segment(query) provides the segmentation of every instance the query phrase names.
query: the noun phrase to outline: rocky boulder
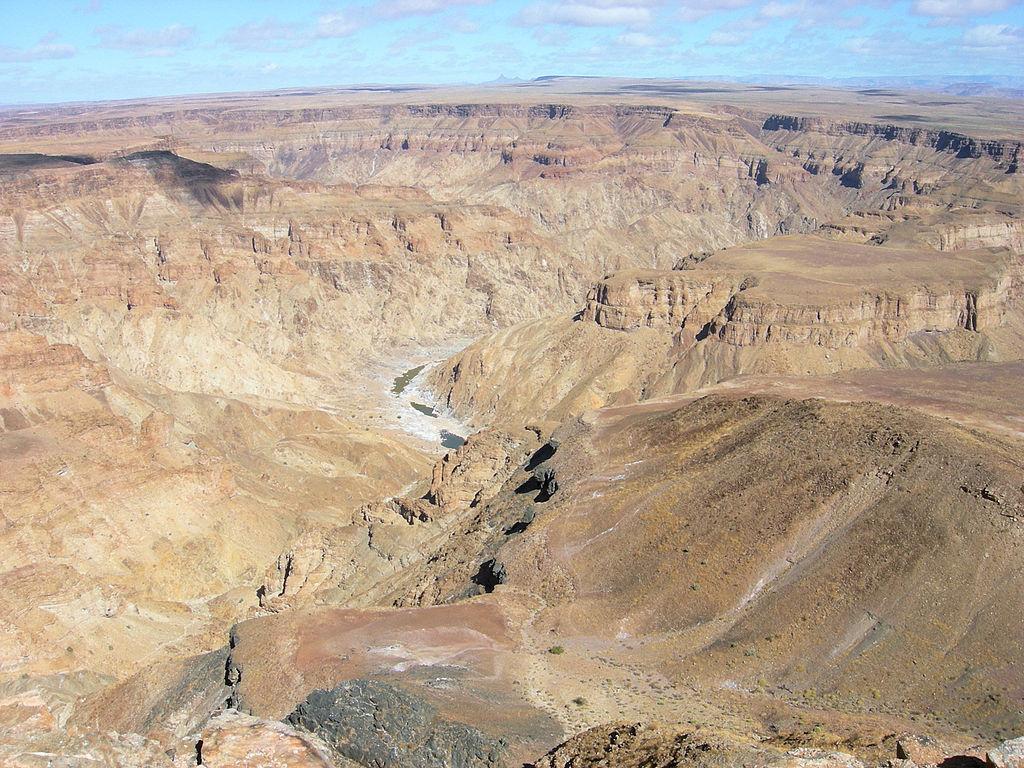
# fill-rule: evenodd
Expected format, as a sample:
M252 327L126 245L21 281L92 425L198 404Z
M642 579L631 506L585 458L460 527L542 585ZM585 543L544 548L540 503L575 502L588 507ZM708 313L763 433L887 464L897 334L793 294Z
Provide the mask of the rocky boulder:
M215 718L195 744L194 764L187 755L188 764L207 766L211 768L244 768L248 766L273 766L277 768L350 768L354 763L334 761L315 737L299 732L280 722L269 721L229 711Z
M863 763L853 756L846 753L812 748L799 748L767 761L770 768L863 768Z
M896 757L900 760L908 760L919 766L940 764L947 756L953 754L953 750L930 736L913 734L903 734L897 739L896 750Z
M1024 736L1011 740L1005 741L997 747L986 754L986 764L992 768L1024 768Z
M349 680L328 691L315 690L285 719L289 724L317 735L339 756L369 768L430 768L441 765L451 768L496 768L505 764L502 758L505 747L503 742L490 739L474 728L442 717L432 705L396 686L375 680Z
M682 733L664 725L637 723L615 723L587 729L554 748L533 764L530 768L583 768L587 766L600 766L604 768L674 768L678 766L732 766L764 764L764 760L751 748L724 741L717 737L694 733Z

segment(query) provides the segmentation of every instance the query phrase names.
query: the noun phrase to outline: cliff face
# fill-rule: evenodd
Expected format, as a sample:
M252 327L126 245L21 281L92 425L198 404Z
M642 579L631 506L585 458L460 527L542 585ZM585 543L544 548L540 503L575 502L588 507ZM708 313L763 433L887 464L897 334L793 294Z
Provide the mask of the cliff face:
M759 284L756 276L729 279L691 278L685 273L621 273L597 283L591 291L581 319L609 329L625 331L653 327L678 335L680 339L701 341L713 335L726 344L742 347L770 343L783 343L834 348L859 346L874 342L902 342L915 333L940 333L958 330L981 331L1000 326L1011 309L1021 298L1024 278L1019 262L990 284L978 290L948 290L923 288L899 294L866 292L860 299L842 304L795 305L775 300L768 291L750 290Z
M669 331L691 329L697 333L719 313L742 284L729 276L705 275L674 271L669 272L619 273L597 282L588 293L586 306L581 319L609 329L626 331L641 328L656 328Z
M432 375L446 405L466 415L502 413L540 416L552 409L561 415L623 398L641 398L708 385L745 373L825 372L858 368L900 365L925 366L986 355L1001 359L1020 358L1024 268L1019 254L1000 249L948 252L888 248L805 236L779 238L757 245L724 250L673 271L625 271L603 278L592 287L576 324L551 320L540 334L536 323L477 342ZM512 367L525 382L508 383ZM533 362L550 357L560 362L550 365Z
M765 119L761 130L771 133L786 131L800 133L814 132L834 136L849 136L871 138L917 146L925 147L961 158L990 158L1010 174L1018 172L1018 159L1024 145L1017 140L990 140L978 139L958 132L915 128L886 124L858 122L837 122L815 117L799 117L775 114Z
M886 242L912 237L940 251L952 251L982 248L1005 248L1018 253L1024 250L1024 220L980 215L978 216L964 216L961 221L946 221L938 220L923 232L904 233L897 230L893 232L886 238Z
M920 207L927 197L947 197L963 207L970 207L971 200L982 207L995 203L1014 210L1022 188L1019 158L1023 147L1018 139L980 139L956 132L873 123L836 121L814 118L773 115L764 120L759 135L765 143L780 152L802 162L806 171L817 176L831 176L838 185L855 189L859 197L871 200L874 206L892 211ZM966 184L957 171L965 162L984 167L984 172ZM1013 190L1011 197L1000 200L989 196L985 187Z
M999 449L943 432L941 450L911 445L933 427L905 420L892 443L891 413L762 403L676 410L588 437L582 415L613 404L651 415L664 397L760 373L825 390L835 371L928 368L939 383L917 405L970 378L941 378L944 363L1020 359L1023 349L1019 143L984 134L893 126L873 107L821 104L822 118L776 117L769 92L749 88L740 106L706 101L698 89L569 93L543 81L526 89L433 95L243 95L0 113L0 716L0 762L52 753L137 753L154 764L196 762L202 725L225 699L268 717L286 717L321 688L309 726L327 733L338 754L293 729L230 715L209 727L208 759L342 760L347 720L368 701L342 696L346 680L385 677L422 695L444 723L465 723L494 740L513 733L526 760L599 718L681 716L753 727L728 704L706 703L675 663L702 646L702 686L733 696L738 644L789 631L825 671L807 683L832 689L909 673L896 657L922 650L913 638L888 645L884 659L832 663L824 639L785 611L790 596L832 632L859 638L864 619L815 607L842 603L830 590L852 571L875 581L850 593L884 603L882 561L905 580L907 605L951 615L950 594L909 566L953 572L920 547L903 544L906 563L858 521L870 518L905 540L921 534L985 588L982 544L1012 551L985 505L1008 505L1020 480ZM418 378L415 398L487 425L450 453L417 437L410 392L390 388L395 374L458 349L470 337L479 340ZM787 707L797 657L772 649L760 670L777 688L767 703ZM955 689L973 724L992 729L1009 705L978 703L982 682ZM676 557L702 525L700 541L714 543L715 588L688 578L706 565ZM1004 659L1012 655L1001 637L964 619L950 622ZM951 651L950 677L986 660L971 647ZM933 503L912 506L913 530L899 516L905 487ZM655 660L643 654L695 627L686 644ZM582 429L566 451L549 434L561 421ZM931 678L914 691L914 706L932 706L938 684ZM806 544L834 544L846 560L826 560ZM972 475L962 456L983 455L987 474ZM1011 407L997 398L1003 431L1015 429ZM867 383L843 392L844 400L878 395ZM394 706L434 712L389 691ZM693 476L716 497L674 483ZM936 468L955 465L958 487ZM793 461L790 445L813 447ZM632 475L650 456L651 475Z
M1010 297L1020 298L1020 280L1008 276L989 289L979 292L913 292L908 294L868 296L858 304L840 306L794 307L739 295L730 300L709 332L716 334L722 342L739 347L770 343L784 343L831 348L854 347L883 342L900 343L918 333L943 333L960 330L981 331L998 327L1010 309Z

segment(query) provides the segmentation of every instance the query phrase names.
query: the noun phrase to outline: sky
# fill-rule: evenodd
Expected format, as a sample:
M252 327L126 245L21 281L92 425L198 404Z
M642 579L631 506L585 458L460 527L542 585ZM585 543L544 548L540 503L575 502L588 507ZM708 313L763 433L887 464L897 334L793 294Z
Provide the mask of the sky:
M1024 77L1024 0L582 0L206 0L0 0L0 104L118 99L168 95L366 83L476 83L504 77L531 78L546 75L699 78L769 75L829 78L986 75Z

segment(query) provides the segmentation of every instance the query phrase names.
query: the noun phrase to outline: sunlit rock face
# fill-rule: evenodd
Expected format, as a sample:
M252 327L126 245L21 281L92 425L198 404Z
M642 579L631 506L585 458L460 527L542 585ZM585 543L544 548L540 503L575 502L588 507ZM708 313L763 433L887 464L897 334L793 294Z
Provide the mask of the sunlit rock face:
M588 765L605 753L629 765L711 758L739 764L851 765L918 759L885 740L896 732L938 741L945 753L1011 766L1019 730L1019 585L1020 449L1018 388L1024 337L1019 119L1001 104L951 97L941 106L914 103L914 126L882 118L860 97L804 91L638 89L618 81L557 80L485 91L317 92L64 107L0 114L0 756L5 764L230 765ZM379 729L348 727L356 712L372 711Z

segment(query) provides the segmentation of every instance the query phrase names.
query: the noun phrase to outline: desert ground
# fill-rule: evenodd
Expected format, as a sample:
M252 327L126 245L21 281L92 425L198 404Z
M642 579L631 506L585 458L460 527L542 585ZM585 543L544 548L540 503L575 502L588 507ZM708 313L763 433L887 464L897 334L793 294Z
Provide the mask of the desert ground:
M0 765L42 766L559 766L1020 766L1023 756L1024 663L1024 101L888 90L554 77L496 86L326 88L0 109Z

